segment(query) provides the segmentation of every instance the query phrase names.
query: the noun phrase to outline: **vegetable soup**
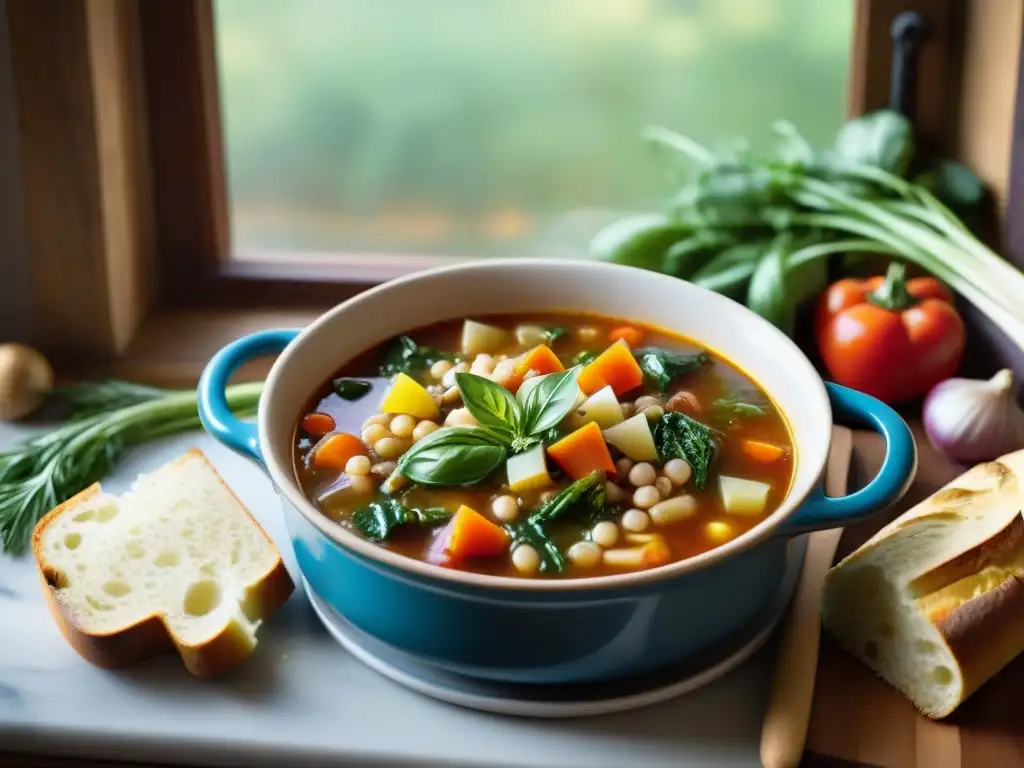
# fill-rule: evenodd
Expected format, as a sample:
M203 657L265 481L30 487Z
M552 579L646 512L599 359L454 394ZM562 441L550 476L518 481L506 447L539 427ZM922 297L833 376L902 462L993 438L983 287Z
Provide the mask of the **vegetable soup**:
M758 385L726 360L684 338L638 324L600 316L553 314L533 316L490 316L423 327L361 355L320 388L297 425L293 460L303 492L325 515L383 547L436 565L499 576L586 577L647 569L695 556L737 537L771 515L789 491L794 466L793 447L786 421Z

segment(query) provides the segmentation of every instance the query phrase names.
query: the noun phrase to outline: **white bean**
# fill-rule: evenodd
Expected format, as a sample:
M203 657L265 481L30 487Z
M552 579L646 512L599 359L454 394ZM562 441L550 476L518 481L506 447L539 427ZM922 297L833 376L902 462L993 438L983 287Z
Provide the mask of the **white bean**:
M621 503L626 497L626 492L620 487L611 481L605 482L605 493L606 499L609 503L614 504Z
M469 364L465 362L460 362L452 367L442 376L441 383L447 390L455 386L455 374L463 372L468 372L470 368Z
M593 568L601 559L601 549L594 542L581 541L573 544L568 550L567 555L570 561L575 565L582 568Z
M454 367L452 362L447 360L438 360L430 367L430 373L433 378L439 380L443 379L445 374Z
M434 421L425 420L418 423L413 431L412 436L414 441L418 441L440 428Z
M649 486L654 484L657 476L656 471L650 463L646 462L641 462L634 465L629 472L628 477L630 483L637 487Z
M491 376L492 380L507 390L516 378L515 367L515 363L509 360L505 360L496 365Z
M540 558L538 552L531 546L523 543L512 552L512 561L515 568L522 573L527 574L532 574L538 569L540 562Z
M649 513L651 519L655 525L668 525L696 515L698 505L696 499L688 494L684 494L661 501L650 508Z
M370 459L366 456L362 455L356 455L348 459L345 466L345 473L350 475L359 476L364 476L369 475L371 467Z
M462 397L461 392L458 387L453 385L443 394L441 400L442 404L451 405L461 401Z
M671 481L665 477L658 477L655 482L655 486L659 492L662 499L666 498L673 492L674 487Z
M627 457L623 457L616 461L615 464L617 474L621 477L627 477L633 466L632 460Z
M391 432L397 437L403 438L412 436L414 430L416 425L416 421L414 417L409 415L404 414L395 417L391 422L390 427Z
M364 422L363 427L364 429L375 424L386 426L391 422L391 415L383 413L381 414L377 414L370 417Z
M492 511L495 517L504 522L509 522L513 521L519 516L520 510L519 504L516 498L510 495L503 495L496 498L492 501Z
M404 451L403 443L399 439L392 437L386 437L374 442L373 449L380 458L387 460L396 459L401 456Z
M634 506L640 509L649 509L659 503L661 496L657 489L653 486L645 486L637 488L633 495L633 502Z
M647 529L650 524L650 519L647 513L639 509L634 509L626 510L621 519L621 524L623 529L632 532L641 532Z
M388 428L380 424L372 424L363 430L361 437L364 442L371 445L382 439L393 437Z
M483 376L492 373L495 367L496 362L492 356L484 353L481 353L476 356L470 368L470 373Z
M636 399L634 406L637 411L643 411L648 408L663 405L662 400L658 397L650 395L645 395Z
M662 419L664 415L664 409L660 406L653 406L642 410L645 416L649 422L656 422Z
M644 564L644 546L638 546L636 547L606 550L603 554L603 560L604 564L610 567L627 568L641 568Z
M676 486L682 486L690 479L692 472L690 465L684 459L674 458L666 462L661 473L666 477Z
M619 535L619 530L615 523L608 521L603 521L596 524L591 532L591 538L594 543L604 548L608 548L614 546L618 539Z

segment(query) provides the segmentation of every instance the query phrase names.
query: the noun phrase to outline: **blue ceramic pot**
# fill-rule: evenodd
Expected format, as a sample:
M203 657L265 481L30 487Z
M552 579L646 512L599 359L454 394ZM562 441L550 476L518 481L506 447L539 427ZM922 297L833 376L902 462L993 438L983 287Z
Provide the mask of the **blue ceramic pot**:
M916 469L916 448L908 427L892 409L867 395L821 381L809 362L786 336L738 303L678 280L638 269L589 262L495 261L429 271L378 287L336 307L303 330L267 330L231 343L213 358L200 380L200 416L211 435L264 466L278 490L300 570L312 591L360 629L419 658L452 671L490 679L532 683L590 682L638 674L681 661L721 644L766 608L777 592L790 556L789 540L795 535L858 521L901 498ZM443 319L494 312L591 311L665 327L694 338L740 366L766 389L789 422L798 459L789 495L772 516L744 535L700 556L652 570L613 576L556 580L489 577L437 567L379 548L321 515L301 493L290 461L295 425L308 398L324 380L356 354L395 335ZM820 489L835 415L840 421L876 429L886 441L886 454L880 473L867 487L842 498L826 498ZM232 417L223 393L230 375L249 358L280 353L268 377L255 426Z

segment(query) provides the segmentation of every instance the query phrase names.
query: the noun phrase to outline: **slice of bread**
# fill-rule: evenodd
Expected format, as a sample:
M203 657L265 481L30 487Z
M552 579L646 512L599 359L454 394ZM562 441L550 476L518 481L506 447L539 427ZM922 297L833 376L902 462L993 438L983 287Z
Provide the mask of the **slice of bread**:
M893 521L829 571L823 592L823 627L845 648L904 694L925 714L937 719L948 715L1024 649L1024 486L1024 449L974 467Z
M140 476L130 490L118 497L106 493L96 483L47 514L36 526L31 544L51 610L68 642L86 659L104 668L122 667L176 649L190 673L202 678L220 676L247 657L255 647L257 626L288 599L295 586L275 546L199 450L193 450L149 474Z

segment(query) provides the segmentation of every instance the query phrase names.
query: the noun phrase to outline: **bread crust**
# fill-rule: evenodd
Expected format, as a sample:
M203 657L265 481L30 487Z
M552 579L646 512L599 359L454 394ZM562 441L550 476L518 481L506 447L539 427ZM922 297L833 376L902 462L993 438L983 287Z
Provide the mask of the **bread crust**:
M254 645L250 637L248 642L229 625L200 643L188 644L177 638L159 613L154 612L129 625L107 632L94 632L81 627L74 613L58 598L65 575L47 559L42 544L46 530L68 510L102 493L101 484L95 483L50 511L37 523L32 536L32 549L48 607L65 639L80 656L98 666L110 669L127 667L153 657L177 651L189 672L197 677L207 679L224 675L250 655ZM285 603L294 591L294 583L276 546L259 523L225 482L200 449L192 449L165 466L173 466L197 458L203 461L236 502L247 514L276 556L272 566L247 587L245 604L248 621L264 621Z

